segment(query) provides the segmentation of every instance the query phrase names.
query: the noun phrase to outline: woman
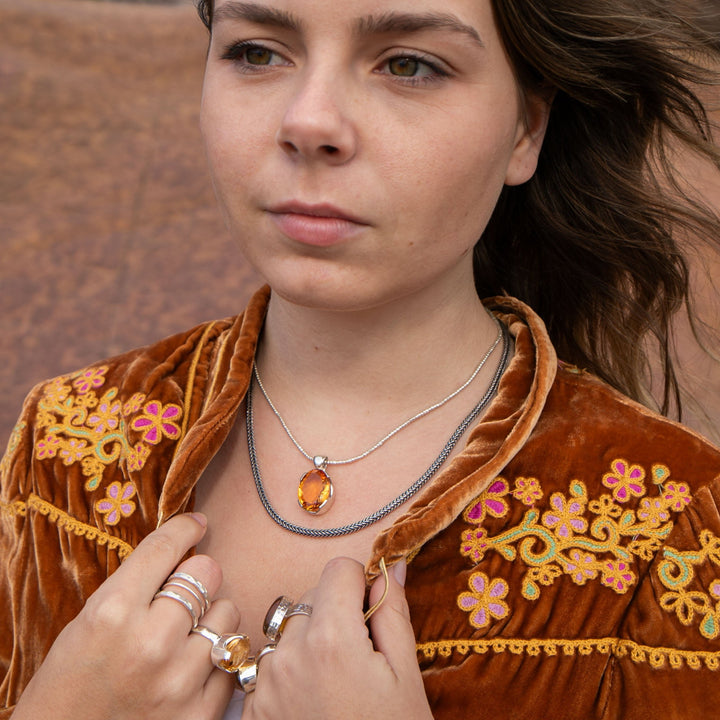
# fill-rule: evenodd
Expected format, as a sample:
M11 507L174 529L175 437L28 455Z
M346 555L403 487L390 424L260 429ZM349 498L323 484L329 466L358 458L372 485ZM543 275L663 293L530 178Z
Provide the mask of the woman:
M273 291L260 290L241 317L214 323L39 386L31 393L3 463L3 599L12 631L2 634L3 700L13 717L253 718L700 717L716 710L720 661L719 452L694 433L644 408L594 375L635 397L642 397L643 339L651 332L666 348L669 317L686 292L685 267L670 230L674 222L701 235L717 225L700 207L678 206L662 175L662 139L671 133L714 158L701 110L683 83L700 75L670 43L694 41L662 3L548 4L482 0L222 1L200 7L211 29L201 125L216 191L230 230ZM666 368L666 405L674 393L672 367ZM564 358L594 372L557 362L553 341ZM40 626L39 615L49 603L53 616Z

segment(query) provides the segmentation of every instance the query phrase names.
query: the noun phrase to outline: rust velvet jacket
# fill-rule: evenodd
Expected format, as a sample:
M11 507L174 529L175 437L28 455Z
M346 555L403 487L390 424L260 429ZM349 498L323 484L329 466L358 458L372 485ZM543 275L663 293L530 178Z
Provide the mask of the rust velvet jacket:
M720 714L720 453L698 435L630 401L590 374L558 362L541 320L519 301L500 297L491 306L515 340L515 354L483 419L467 434L465 447L408 506L404 515L377 537L366 568L369 580L377 574L379 559L410 558L406 587L427 694L437 720L492 719L710 719ZM194 486L225 437L244 399L269 293L263 289L253 299L242 317L212 323L37 386L29 396L0 467L0 610L0 718L6 718L60 630L80 611L86 599L148 533L169 516L192 507Z

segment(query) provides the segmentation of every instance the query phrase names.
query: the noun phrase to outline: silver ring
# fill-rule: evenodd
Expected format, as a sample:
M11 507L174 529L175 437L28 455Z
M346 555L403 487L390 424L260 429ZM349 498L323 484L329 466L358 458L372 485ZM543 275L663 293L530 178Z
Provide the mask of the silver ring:
M293 605L293 601L289 598L285 596L279 596L271 605L266 614L263 624L263 631L266 637L272 642L277 642L281 635L287 613Z
M203 583L196 578L189 574L181 571L176 571L169 576L165 584L171 584L178 585L177 580L182 581L179 586L183 588L185 583L191 587L185 588L192 593L199 601L203 607L203 613L209 609L210 604L209 593ZM201 595L199 597L191 588L197 591Z
M255 658L255 664L259 667L261 659L272 652L276 651L277 647L277 643L271 643L264 646L258 653Z
M229 673L237 672L248 659L250 648L250 642L248 636L241 634L219 634L202 625L197 625L191 632L198 634L211 641L212 645L210 656L213 665L219 669Z
M243 691L248 694L254 691L256 686L258 665L252 658L239 668L236 674L237 681Z
M285 621L291 617L298 615L304 615L309 617L312 615L313 609L311 605L303 603L297 603L290 608L287 612L285 616Z
M189 600L171 590L163 588L156 593L153 599L162 598L167 598L175 601L181 604L187 610L191 617L192 621L192 629L196 628L198 624L198 617L192 604Z

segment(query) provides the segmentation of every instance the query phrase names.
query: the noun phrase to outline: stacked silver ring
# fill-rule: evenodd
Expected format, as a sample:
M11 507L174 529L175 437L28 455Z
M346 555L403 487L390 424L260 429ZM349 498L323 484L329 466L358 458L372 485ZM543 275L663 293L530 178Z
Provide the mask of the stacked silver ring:
M295 603L286 596L279 596L271 605L266 614L263 625L264 634L270 642L261 649L254 658L249 658L238 670L236 674L237 680L242 690L247 693L253 692L256 686L259 664L262 658L276 650L287 620L294 615L300 615L311 616L313 607L304 603Z
M176 572L170 575L159 591L154 595L154 599L164 597L175 601L183 606L189 613L192 623L192 629L196 628L201 618L210 607L210 603L208 591L202 583L191 575L180 571ZM170 587L175 587L182 590L185 594L174 591ZM197 608L193 601L197 602Z

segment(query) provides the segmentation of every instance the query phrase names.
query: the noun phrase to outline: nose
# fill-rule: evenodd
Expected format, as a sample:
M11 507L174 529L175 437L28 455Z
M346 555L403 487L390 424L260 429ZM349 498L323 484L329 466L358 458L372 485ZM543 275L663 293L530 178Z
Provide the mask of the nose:
M355 125L349 116L347 92L338 79L321 73L308 71L298 78L298 83L284 113L277 135L277 142L287 155L294 159L340 165L351 159L357 151L358 140Z

